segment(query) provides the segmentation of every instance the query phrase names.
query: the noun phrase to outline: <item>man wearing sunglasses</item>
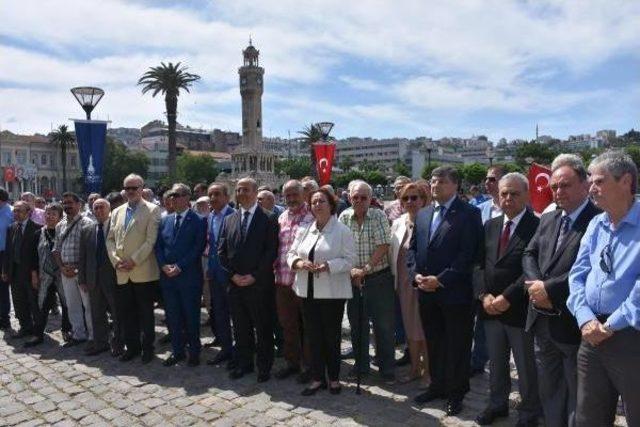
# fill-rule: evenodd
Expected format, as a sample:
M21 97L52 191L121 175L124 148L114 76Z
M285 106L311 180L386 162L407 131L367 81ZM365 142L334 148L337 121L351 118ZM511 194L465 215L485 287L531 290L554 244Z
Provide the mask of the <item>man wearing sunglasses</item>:
M620 152L610 151L597 156L588 167L591 177L590 193L595 204L605 211L591 221L582 240L576 261L569 275L570 293L566 305L576 318L582 334L582 338L577 358L577 393L576 426L598 426L613 425L616 412L618 397L622 395L628 426L640 425L640 372L638 365L640 353L640 202L635 200L638 176L637 167L629 156Z
M573 154L561 154L552 162L550 184L557 210L542 215L539 228L523 254L523 267L529 303L526 330L534 334L539 390L546 425L550 427L575 426L575 413L577 390L576 371L576 360L580 339L580 331L573 316L566 307L566 301L569 293L568 274L576 258L582 237L591 219L601 211L589 200L587 172L581 158Z

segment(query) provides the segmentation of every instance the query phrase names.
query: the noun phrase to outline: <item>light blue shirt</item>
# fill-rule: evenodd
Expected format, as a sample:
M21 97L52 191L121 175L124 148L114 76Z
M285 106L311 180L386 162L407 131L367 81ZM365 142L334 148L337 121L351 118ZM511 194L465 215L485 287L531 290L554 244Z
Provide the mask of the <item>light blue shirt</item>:
M13 215L11 207L8 203L4 203L6 204L0 208L0 251L4 251L6 247L6 238L7 230L11 225L13 221Z
M455 195L442 205L435 201L435 208L434 213L432 217L430 232L430 238L432 239L439 226L447 212L450 209L451 205L457 196Z
M125 229L127 229L129 225L130 221L131 221L140 202L139 201L135 204L128 203L126 210L125 221Z
M484 224L491 219L501 216L503 213L500 207L496 204L494 204L494 199L490 198L476 206L481 210L481 215L482 223Z
M592 219L582 239L577 258L570 272L569 279L570 294L567 301L567 307L576 318L580 327L600 315L609 315L607 322L611 329L618 330L630 327L640 330L640 202L636 201L614 231L607 212L598 215ZM607 274L601 267L601 255L608 244L611 248L611 273Z

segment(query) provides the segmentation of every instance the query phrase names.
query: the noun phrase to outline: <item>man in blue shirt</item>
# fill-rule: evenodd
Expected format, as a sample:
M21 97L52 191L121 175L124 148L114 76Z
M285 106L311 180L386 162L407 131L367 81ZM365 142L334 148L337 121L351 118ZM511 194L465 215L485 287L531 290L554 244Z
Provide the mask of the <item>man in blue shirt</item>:
M9 196L7 192L4 188L0 187L0 265L2 265L6 243L7 230L11 225L13 221L13 216L11 207L8 202ZM9 284L0 278L0 329L3 330L10 328L10 320L9 316L11 304L10 299Z
M576 426L596 426L613 425L619 395L623 397L628 425L640 425L640 371L637 366L640 356L640 203L634 200L638 177L637 168L630 157L618 152L606 152L595 158L590 165L591 182L590 191L594 203L604 211L591 221L582 240L578 255L569 277L570 294L566 304L576 319L582 335L582 340L578 354L578 380Z

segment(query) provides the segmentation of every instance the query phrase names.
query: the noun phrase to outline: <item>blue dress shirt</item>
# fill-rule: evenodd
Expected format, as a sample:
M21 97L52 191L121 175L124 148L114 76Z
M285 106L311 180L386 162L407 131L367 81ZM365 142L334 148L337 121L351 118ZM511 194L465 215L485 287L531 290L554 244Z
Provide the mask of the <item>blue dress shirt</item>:
M609 315L607 323L613 331L631 327L640 330L640 202L636 201L615 230L606 212L593 218L583 236L577 258L570 272L569 279L570 294L567 301L567 307L576 318L580 327L600 315ZM604 270L610 270L609 274Z
M6 238L7 230L11 225L13 221L13 213L11 207L8 203L4 203L6 204L0 208L0 251L4 251L6 247Z

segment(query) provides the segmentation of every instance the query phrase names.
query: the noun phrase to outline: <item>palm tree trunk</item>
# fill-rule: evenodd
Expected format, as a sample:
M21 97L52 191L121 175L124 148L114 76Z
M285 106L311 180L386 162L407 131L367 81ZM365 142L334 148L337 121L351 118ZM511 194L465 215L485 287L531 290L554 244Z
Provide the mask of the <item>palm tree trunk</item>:
M62 181L62 185L63 193L67 191L67 187L66 168L66 144L62 143L64 144L61 144L61 153L62 157L61 161L62 167L62 174L63 176Z
M176 138L177 106L177 96L170 96L168 93L165 98L168 126L168 174L172 183L176 176L176 163L177 153Z

